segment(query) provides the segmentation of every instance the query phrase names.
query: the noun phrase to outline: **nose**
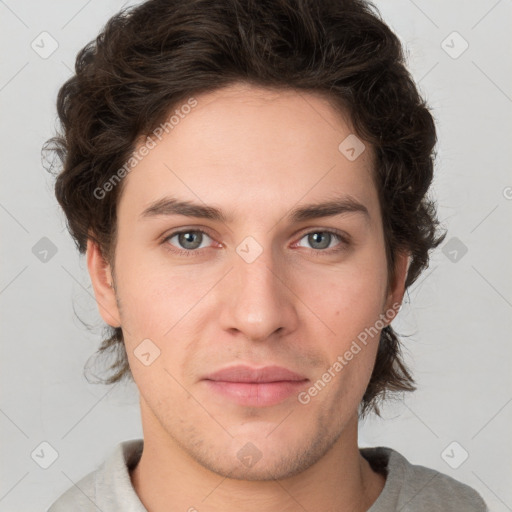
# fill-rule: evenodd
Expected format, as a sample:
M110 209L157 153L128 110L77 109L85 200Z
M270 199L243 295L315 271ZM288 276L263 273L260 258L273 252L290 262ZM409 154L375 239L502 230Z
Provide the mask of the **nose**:
M251 263L234 253L233 267L222 290L223 295L222 300L223 307L220 316L221 327L226 330L252 341L264 341L276 336L281 336L296 329L298 321L296 306L297 299L293 293L293 285L290 274L286 269L284 262L276 262L270 249L266 249Z

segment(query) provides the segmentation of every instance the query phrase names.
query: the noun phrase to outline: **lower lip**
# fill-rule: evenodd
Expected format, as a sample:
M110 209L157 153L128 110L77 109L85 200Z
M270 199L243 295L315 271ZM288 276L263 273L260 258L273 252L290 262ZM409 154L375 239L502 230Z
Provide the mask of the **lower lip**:
M300 381L287 381L256 383L233 382L205 380L210 390L220 394L230 399L239 405L255 407L259 407L276 405L293 395L297 395L304 387L308 379Z

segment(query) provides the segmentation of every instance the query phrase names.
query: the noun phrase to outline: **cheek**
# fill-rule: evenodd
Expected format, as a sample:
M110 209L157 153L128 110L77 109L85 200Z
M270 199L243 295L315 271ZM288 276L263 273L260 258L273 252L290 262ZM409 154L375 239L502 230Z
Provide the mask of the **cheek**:
M196 279L184 266L172 268L162 256L156 257L137 249L136 244L119 244L119 255L123 255L116 260L116 273L118 280L118 293L121 309L120 313L123 325L129 332L144 336L152 335L161 338L190 309L192 304L200 299L204 286L204 280Z
M317 341L317 349L322 352L325 366L317 375L318 389L323 389L323 383L328 382L326 391L322 399L328 408L337 404L343 404L344 410L353 410L361 400L373 370L381 331L375 327L383 308L383 298L385 293L386 275L375 271L355 272L345 275L343 279L331 279L328 286L320 286L325 283L316 282L318 286L311 299L316 314L323 324L321 330L326 336L318 336L320 330L315 328L311 330L311 337Z
M315 274L314 278L306 272L301 273L301 277L297 284L297 295L306 299L305 301L318 316L322 320L335 331L337 336L341 335L345 338L357 334L359 330L364 329L369 323L373 323L382 311L386 296L387 270L385 264L379 261L372 261L365 265L352 265L333 270Z

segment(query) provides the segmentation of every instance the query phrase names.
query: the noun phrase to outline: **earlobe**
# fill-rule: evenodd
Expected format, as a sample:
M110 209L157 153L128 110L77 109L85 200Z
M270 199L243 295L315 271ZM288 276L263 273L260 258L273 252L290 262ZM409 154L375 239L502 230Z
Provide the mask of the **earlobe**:
M113 327L120 327L121 323L116 298L115 291L113 287L113 278L110 266L103 256L100 249L96 243L90 239L87 241L87 265L100 315L107 324Z
M386 305L386 313L393 309L393 313L389 322L391 324L391 319L398 314L398 310L401 305L405 291L405 284L407 277L409 267L412 260L409 252L405 251L400 251L396 253L395 262L395 269L394 280L390 283Z

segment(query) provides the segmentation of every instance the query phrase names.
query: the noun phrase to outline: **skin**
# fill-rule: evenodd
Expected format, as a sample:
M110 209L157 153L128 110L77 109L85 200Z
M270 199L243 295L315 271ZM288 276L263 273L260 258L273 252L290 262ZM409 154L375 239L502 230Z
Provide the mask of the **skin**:
M273 406L245 407L209 390L202 379L207 374L237 362L259 367L276 363L308 377L310 388L362 332L403 297L408 255L398 254L395 280L389 284L380 206L372 175L372 153L370 145L355 161L349 161L337 148L352 131L350 123L319 94L269 90L238 84L196 97L198 105L173 128L126 177L118 209L118 235L114 265L109 265L94 242L88 244L87 262L100 312L106 323L123 328L130 367L138 387L145 444L141 460L131 474L132 484L146 508L153 512L169 510L232 511L316 510L366 511L382 491L386 477L374 472L359 452L357 443L358 407L367 386L376 357L379 336L375 336L306 406L298 402L296 394ZM228 222L181 216L139 217L148 204L167 195L217 207L233 218ZM334 196L349 195L367 208L369 216L356 212L292 223L285 216L296 206L329 200ZM160 350L160 356L146 367L133 352L148 337ZM250 264L235 251L248 235L255 239L263 252ZM262 456L251 468L241 463L236 453L250 441ZM179 228L203 229L208 235L196 234L196 249L177 236L163 240ZM323 244L306 235L334 229L350 235L348 244L334 236ZM174 249L194 252L189 257L169 251ZM325 253L336 246L339 252Z

